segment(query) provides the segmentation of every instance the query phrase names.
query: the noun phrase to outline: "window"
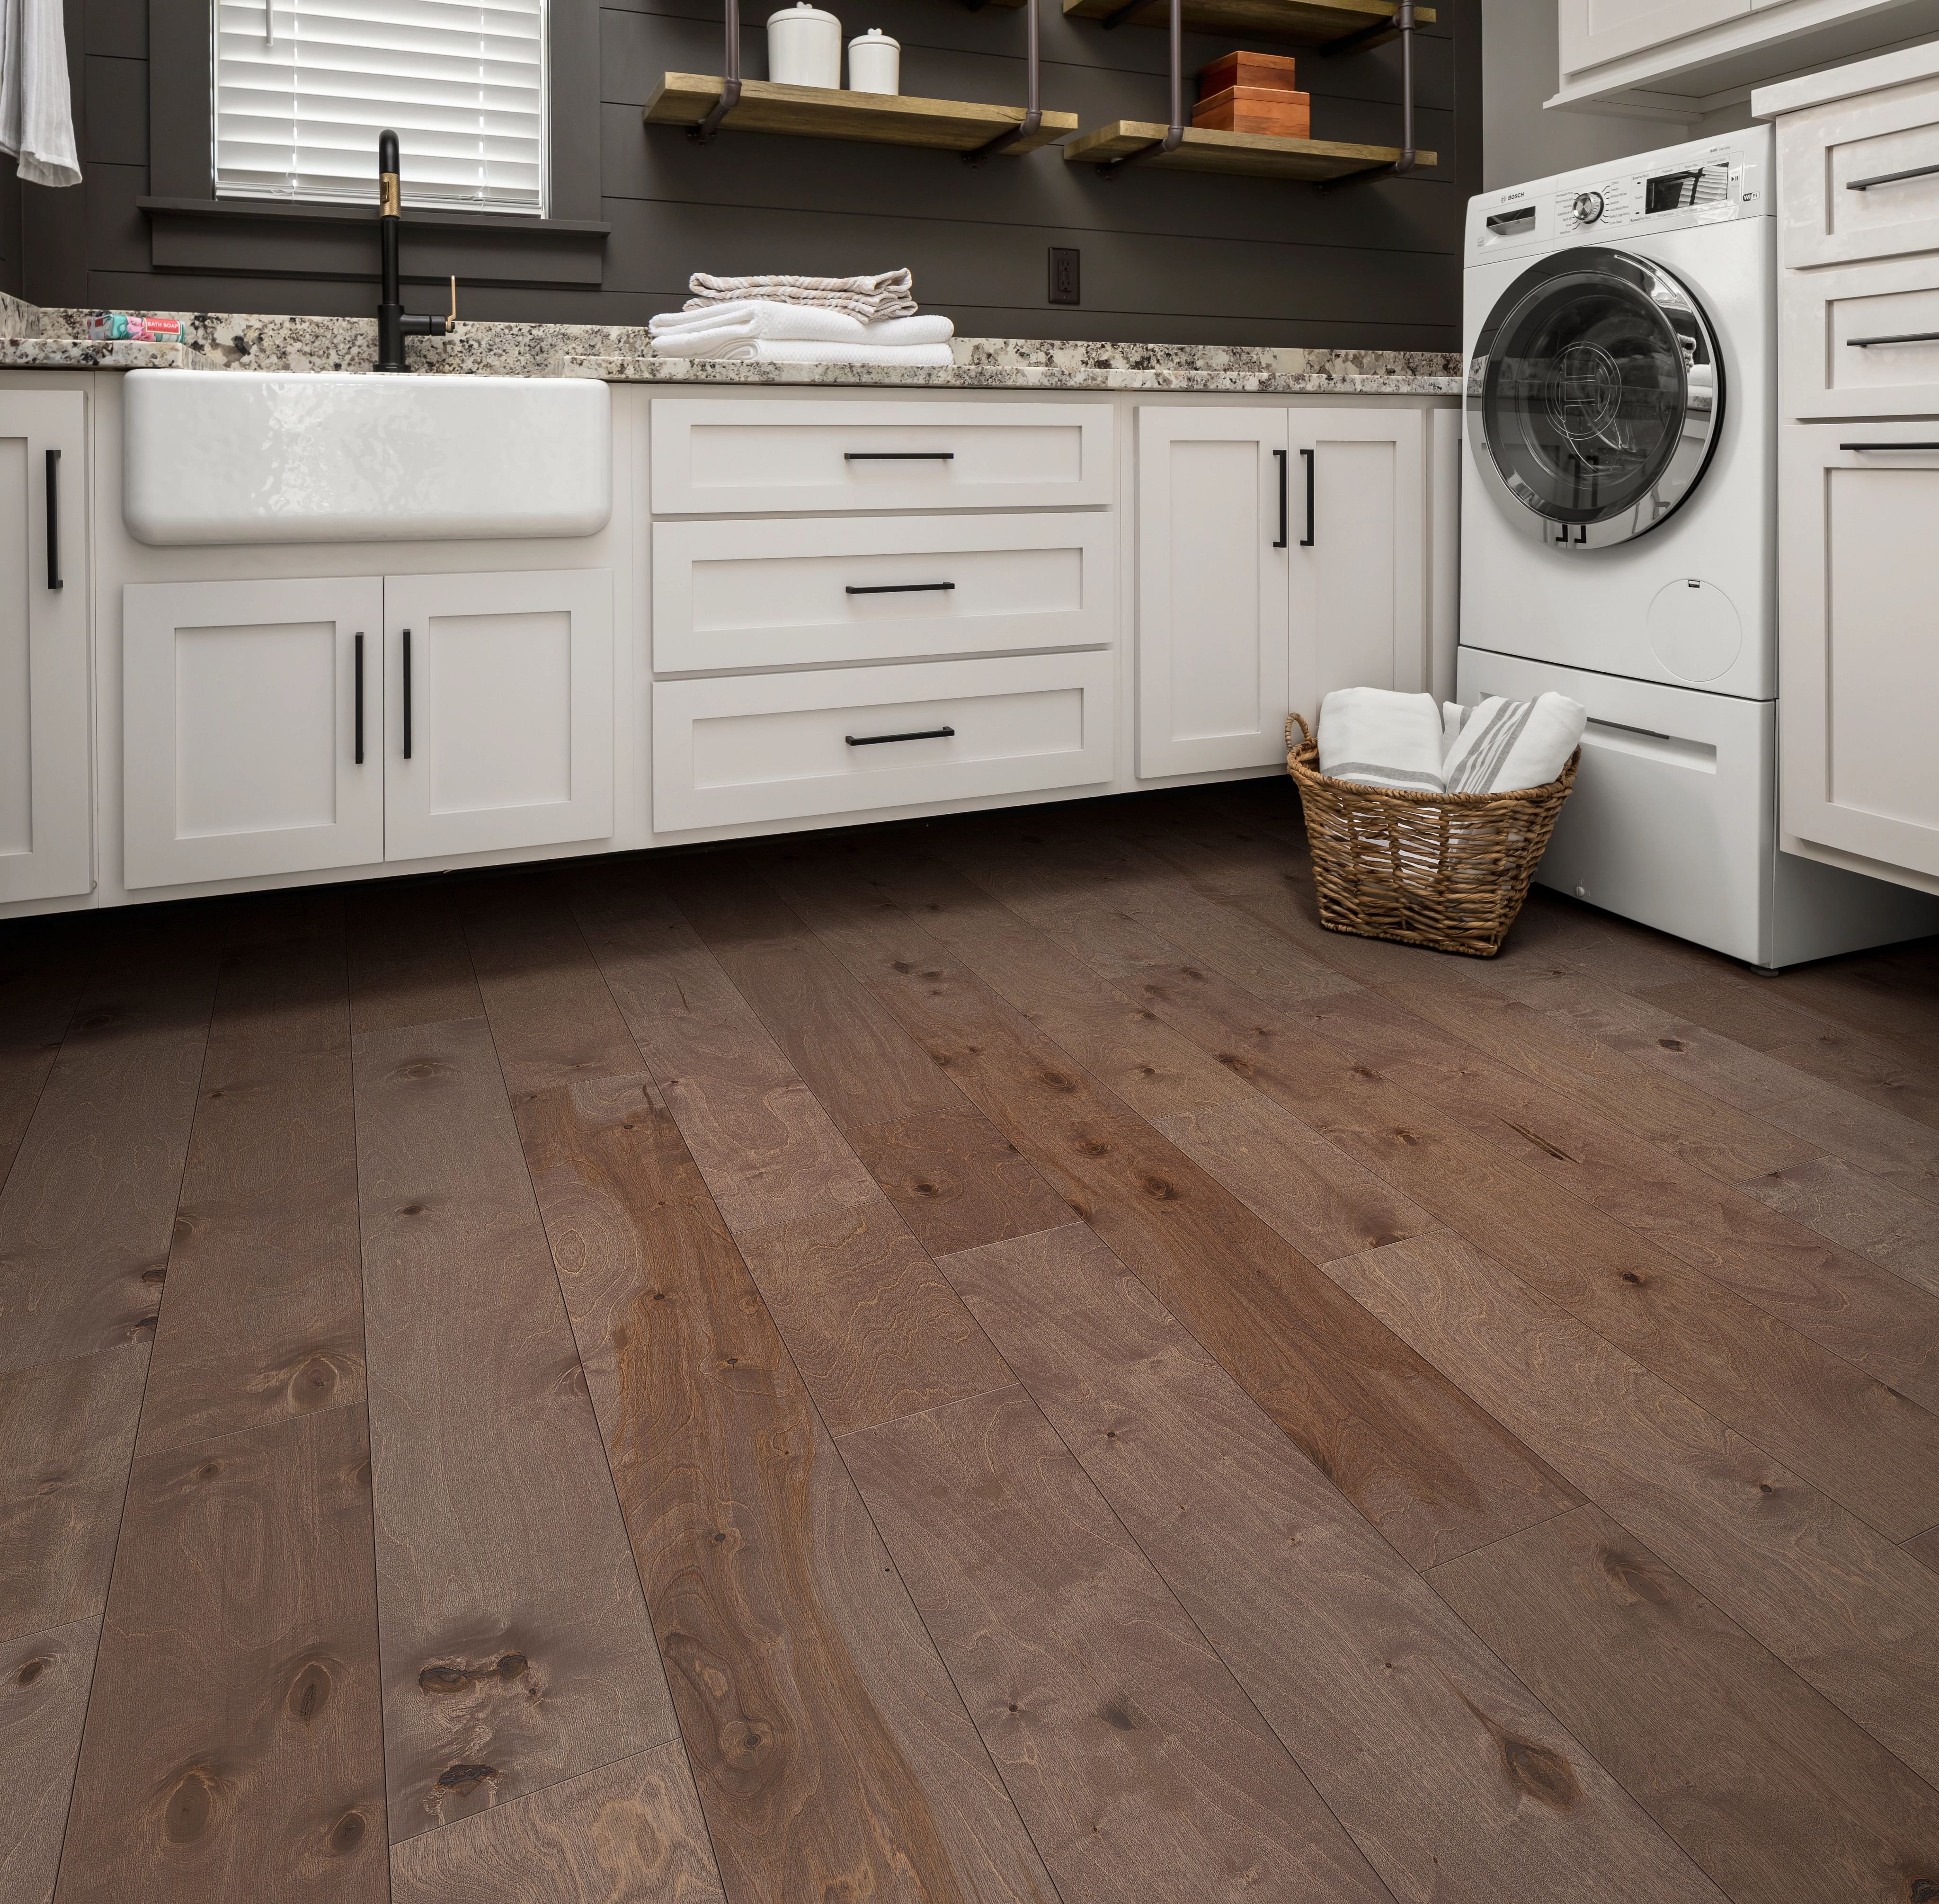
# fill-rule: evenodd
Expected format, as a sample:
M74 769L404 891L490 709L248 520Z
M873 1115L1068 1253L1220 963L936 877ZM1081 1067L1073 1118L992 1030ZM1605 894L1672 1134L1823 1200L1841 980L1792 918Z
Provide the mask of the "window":
M404 202L544 216L546 209L546 0L215 0L213 108L214 182L218 196L332 202L375 202L376 136L386 126L399 134Z

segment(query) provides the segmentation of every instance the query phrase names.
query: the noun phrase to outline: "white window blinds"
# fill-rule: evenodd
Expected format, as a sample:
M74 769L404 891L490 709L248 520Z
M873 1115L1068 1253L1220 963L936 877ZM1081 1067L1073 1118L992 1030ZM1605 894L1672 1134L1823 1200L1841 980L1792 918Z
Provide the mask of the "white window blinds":
M214 0L214 170L217 195L315 201L375 201L377 138L385 126L399 134L404 206L438 204L542 215L545 209L546 0Z

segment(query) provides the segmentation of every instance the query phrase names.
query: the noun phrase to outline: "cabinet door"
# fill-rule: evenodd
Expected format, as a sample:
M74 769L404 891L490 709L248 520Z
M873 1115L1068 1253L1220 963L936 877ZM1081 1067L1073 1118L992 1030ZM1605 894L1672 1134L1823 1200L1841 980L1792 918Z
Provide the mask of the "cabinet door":
M1780 823L1782 833L1893 867L1939 876L1939 756L1931 723L1939 699L1939 545L1931 531L1939 516L1939 452L1929 447L1939 431L1930 423L1791 425L1783 431L1780 474Z
M393 861L604 839L613 833L613 650L610 571L604 569L389 577L384 582L386 647L385 858Z
M1293 410L1288 413L1295 487L1291 617L1291 703L1311 719L1332 690L1357 685L1417 693L1431 687L1424 584L1424 452L1422 415L1419 411L1370 407Z
M382 675L376 664L383 601L379 577L126 585L123 592L125 882L131 889L377 863L382 858Z
M0 391L0 902L86 894L93 885L89 629L90 576L84 397L80 391Z
M1928 79L1826 105L1779 120L1776 144L1779 264L1788 270L1913 255L1939 248L1939 81Z
M1287 475L1288 413L1284 408L1152 406L1139 407L1137 437L1139 656L1138 774L1146 778L1272 764L1282 758L1288 699L1288 565L1291 499Z
M1752 0L1560 0L1558 17L1560 66L1563 75L1573 75L1600 64L1646 50L1750 12Z

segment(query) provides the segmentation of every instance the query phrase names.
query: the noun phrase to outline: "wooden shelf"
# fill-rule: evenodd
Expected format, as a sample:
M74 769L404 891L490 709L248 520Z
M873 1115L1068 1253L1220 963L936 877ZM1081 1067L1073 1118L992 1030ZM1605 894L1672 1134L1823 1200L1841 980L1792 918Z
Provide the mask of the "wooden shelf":
M1365 45L1380 44L1396 36L1390 23L1396 10L1393 0L1183 0L1181 23L1186 32L1231 33L1245 40L1264 39L1317 47L1365 34ZM1123 0L1063 0L1067 16L1101 20L1117 11ZM1137 11L1126 17L1125 23L1163 29L1169 25L1167 0L1148 0ZM1417 7L1415 17L1422 26L1433 25L1437 14L1432 7ZM1024 0L987 0L991 5L1020 6Z
M740 100L721 123L728 129L879 143L959 151L974 151L1023 121L1022 107L872 94L744 80ZM721 98L723 82L720 77L668 72L646 105L647 123L689 126L700 123ZM1026 153L1054 142L1078 129L1076 114L1046 111L1037 132L1005 148L1006 155Z
M1155 169L1236 175L1283 180L1321 181L1396 162L1401 155L1398 148L1186 127L1183 145L1173 152L1140 162ZM1168 129L1165 124L1120 120L1088 132L1062 147L1064 156L1071 163L1102 163L1123 159L1163 142ZM1438 154L1420 151L1416 161L1421 167L1435 165Z

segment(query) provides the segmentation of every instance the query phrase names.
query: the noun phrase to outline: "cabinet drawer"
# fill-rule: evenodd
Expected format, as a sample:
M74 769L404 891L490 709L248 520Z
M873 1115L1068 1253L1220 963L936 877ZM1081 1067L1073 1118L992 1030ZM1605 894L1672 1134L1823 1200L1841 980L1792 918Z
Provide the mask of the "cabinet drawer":
M1789 268L1856 262L1939 248L1939 81L1923 81L1788 117L1779 123L1778 137L1779 262Z
M1787 274L1782 284L1782 401L1785 415L1800 419L1939 414L1939 258L1922 257L1883 260L1822 273Z
M1112 775L1114 657L1106 650L661 683L653 687L655 832L758 823L1103 782Z
M918 403L896 401L823 401L805 398L769 402L656 399L652 405L652 506L656 514L854 511L1101 505L1112 501L1111 408L1108 404Z
M654 529L654 667L661 672L707 672L1108 644L1113 635L1115 518L1104 513L875 518L844 522L662 522Z

